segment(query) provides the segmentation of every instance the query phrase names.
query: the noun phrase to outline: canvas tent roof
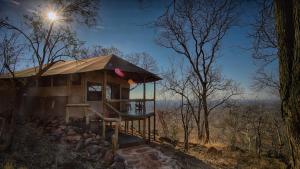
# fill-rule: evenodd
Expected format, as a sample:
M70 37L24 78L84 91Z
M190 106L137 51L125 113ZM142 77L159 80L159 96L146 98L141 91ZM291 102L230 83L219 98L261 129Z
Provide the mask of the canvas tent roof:
M85 59L59 62L53 65L50 69L45 72L42 76L48 76L81 73L94 71L101 70L105 70L113 72L117 68L121 69L125 74L125 78L132 78L135 82L139 83L144 81L148 82L160 80L162 79L156 75L137 66L115 55L109 55L105 56L99 56ZM37 67L32 67L34 68L29 68L21 71L15 72L15 78L23 78L35 76L37 72ZM0 77L1 79L11 78L11 75L4 75Z

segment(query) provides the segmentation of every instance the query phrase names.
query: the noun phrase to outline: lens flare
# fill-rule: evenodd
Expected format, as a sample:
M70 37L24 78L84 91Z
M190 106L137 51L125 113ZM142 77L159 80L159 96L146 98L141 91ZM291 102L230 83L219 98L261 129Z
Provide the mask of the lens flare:
M48 15L48 19L51 21L54 21L58 19L58 17L56 13L57 12L51 11L49 13L48 11L47 17Z

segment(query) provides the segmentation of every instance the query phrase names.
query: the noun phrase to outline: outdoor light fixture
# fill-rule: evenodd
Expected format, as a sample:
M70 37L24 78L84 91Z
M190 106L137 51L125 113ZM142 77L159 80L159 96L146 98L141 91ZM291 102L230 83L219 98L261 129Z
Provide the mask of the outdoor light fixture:
M58 19L58 17L56 13L57 12L51 11L50 12L49 11L47 15L49 20L53 22L54 21Z
M134 85L136 83L131 79L129 79L128 82L130 85Z

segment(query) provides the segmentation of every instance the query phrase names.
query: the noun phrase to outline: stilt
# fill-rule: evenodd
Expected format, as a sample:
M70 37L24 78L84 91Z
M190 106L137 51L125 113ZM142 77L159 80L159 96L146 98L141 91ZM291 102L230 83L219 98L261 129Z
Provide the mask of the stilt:
M138 120L138 133L141 134L140 127L140 120Z
M149 144L151 140L151 126L150 121L150 117L149 115L148 122L148 140Z
M105 138L105 132L106 128L105 130L106 125L105 127L105 122L106 121L102 120L102 136L104 140Z
M143 138L146 139L146 132L145 134L146 130L146 119L143 119Z
M125 132L127 135L127 121L125 121Z
M131 132L133 136L133 119L131 122Z

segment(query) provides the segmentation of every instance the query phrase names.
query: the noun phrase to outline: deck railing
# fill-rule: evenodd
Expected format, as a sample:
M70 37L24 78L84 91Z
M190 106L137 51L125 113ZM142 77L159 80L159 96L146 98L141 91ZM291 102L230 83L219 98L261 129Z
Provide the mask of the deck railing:
M122 114L135 114L139 115L143 114L152 113L154 108L154 106L152 106L148 103L154 103L155 100L153 99L110 99L106 101L108 103L116 109ZM151 109L152 107L152 111Z

